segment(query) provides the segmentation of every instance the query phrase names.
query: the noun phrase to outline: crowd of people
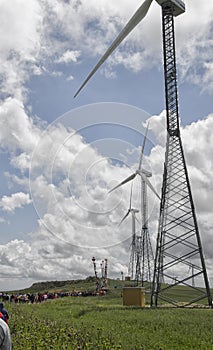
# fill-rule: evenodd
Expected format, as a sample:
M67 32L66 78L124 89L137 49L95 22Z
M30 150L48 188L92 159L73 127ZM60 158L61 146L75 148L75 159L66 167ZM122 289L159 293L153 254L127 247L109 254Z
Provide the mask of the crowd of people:
M73 290L70 292L55 292L35 293L15 293L11 294L5 293L0 293L0 300L5 301L17 303L38 303L51 299L61 298L70 296L73 297L80 296L84 297L91 296L103 295L107 292L103 290L97 291L79 291Z

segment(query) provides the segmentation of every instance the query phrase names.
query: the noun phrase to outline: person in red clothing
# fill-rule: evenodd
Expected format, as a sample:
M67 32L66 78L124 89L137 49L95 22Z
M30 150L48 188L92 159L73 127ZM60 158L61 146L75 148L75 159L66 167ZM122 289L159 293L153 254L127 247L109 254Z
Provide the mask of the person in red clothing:
M0 316L8 325L9 316L7 311L4 307L4 303L2 302L0 302L0 313L4 316L2 317Z

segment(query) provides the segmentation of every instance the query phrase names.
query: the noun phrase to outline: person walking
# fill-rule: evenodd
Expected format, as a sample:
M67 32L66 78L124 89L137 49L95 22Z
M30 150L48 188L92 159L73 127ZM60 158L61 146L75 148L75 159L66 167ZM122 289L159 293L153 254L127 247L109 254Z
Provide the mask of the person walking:
M12 350L12 348L10 332L9 328L7 324L4 320L0 318L0 350Z

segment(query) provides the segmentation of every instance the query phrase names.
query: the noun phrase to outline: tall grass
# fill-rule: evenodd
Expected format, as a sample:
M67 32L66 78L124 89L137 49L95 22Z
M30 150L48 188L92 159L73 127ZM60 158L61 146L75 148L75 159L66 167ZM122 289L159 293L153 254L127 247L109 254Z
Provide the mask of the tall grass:
M10 325L12 336L13 346L13 350L45 350L49 349L60 350L67 349L78 350L82 349L89 350L114 350L118 349L129 350L180 350L184 349L191 350L213 350L213 310L207 309L179 309L173 308L157 309L130 307L123 307L121 297L107 297L67 297L62 299L52 300L38 304L32 304L6 305L10 313Z

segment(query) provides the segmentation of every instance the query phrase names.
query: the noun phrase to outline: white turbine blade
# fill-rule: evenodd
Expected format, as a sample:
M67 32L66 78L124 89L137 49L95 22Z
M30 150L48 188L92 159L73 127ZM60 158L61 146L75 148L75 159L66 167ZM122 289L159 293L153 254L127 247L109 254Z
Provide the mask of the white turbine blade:
M142 164L143 155L146 141L148 130L149 126L149 122L148 122L144 138L142 147L140 157L139 164L139 168L137 169L141 170Z
M110 193L119 187L130 181L135 178L136 174L136 173L133 174L129 176L129 177L124 180L119 184L110 190L109 193Z
M133 184L132 182L131 187L130 200L129 210L130 209L131 209L132 196Z
M128 210L124 217L122 219L120 223L119 222L119 227L123 221L127 218L130 212L130 210Z
M157 197L161 200L160 196L158 194L149 180L146 176L146 175L141 172L139 173L142 178L150 188Z
M74 96L75 98L86 84L99 68L106 60L119 45L127 36L137 25L146 15L152 2L152 0L145 0L143 3L131 18L127 24L123 29L118 36L113 42L99 61L87 77L78 90L75 94Z

